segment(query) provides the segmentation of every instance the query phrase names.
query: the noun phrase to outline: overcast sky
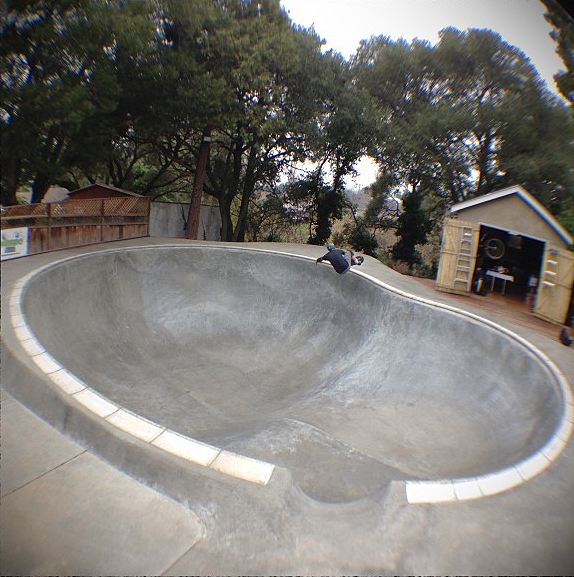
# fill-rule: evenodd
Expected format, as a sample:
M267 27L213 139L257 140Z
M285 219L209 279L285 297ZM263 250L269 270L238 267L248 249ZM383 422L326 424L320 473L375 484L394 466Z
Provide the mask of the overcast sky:
M556 92L553 76L558 71L564 69L564 64L556 53L556 45L549 35L552 28L544 18L545 6L538 0L281 0L282 6L287 10L292 21L306 27L313 26L318 35L326 41L326 49L334 49L347 58L354 54L361 40L380 35L389 36L393 39L403 38L409 42L416 38L425 39L434 44L438 41L438 32L449 26L462 30L470 28L487 28L499 33L504 41L519 48L528 57L550 89ZM356 182L357 186L366 186L374 180L375 170L371 162L366 161L359 164L360 175Z

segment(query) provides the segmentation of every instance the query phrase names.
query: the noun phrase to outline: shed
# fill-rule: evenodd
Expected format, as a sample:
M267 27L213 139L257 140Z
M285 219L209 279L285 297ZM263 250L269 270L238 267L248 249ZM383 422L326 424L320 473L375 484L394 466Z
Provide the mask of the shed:
M103 198L132 197L141 197L141 195L108 185L100 184L96 183L76 190L68 193L68 200L96 199Z
M574 254L568 250L574 239L542 205L524 188L517 185L453 205L444 225L436 286L438 290L461 294L473 292L484 294L495 289L516 299L521 299L530 306L536 316L557 323L565 322L572 294L574 277Z

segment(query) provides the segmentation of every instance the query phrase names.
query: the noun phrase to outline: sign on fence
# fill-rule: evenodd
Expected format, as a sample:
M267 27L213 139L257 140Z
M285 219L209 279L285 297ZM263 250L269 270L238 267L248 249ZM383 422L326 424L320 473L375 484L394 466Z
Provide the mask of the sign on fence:
M24 228L15 228L2 230L1 235L1 260L3 260L28 255L28 227Z

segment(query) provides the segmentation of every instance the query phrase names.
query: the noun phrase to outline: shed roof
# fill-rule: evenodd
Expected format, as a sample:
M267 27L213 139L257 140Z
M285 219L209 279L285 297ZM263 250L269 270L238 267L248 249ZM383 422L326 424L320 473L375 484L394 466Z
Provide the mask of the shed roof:
M83 192L92 189L100 188L122 194L122 195L139 197L143 196L136 193L128 191L113 186L97 183L92 184L76 190L72 191L68 193L68 197L73 197L77 193Z
M574 239L550 213L544 206L540 203L525 189L519 185L516 186L510 187L455 204L450 209L450 213L455 213L470 207L489 202L511 195L516 195L542 218L568 246L574 243Z

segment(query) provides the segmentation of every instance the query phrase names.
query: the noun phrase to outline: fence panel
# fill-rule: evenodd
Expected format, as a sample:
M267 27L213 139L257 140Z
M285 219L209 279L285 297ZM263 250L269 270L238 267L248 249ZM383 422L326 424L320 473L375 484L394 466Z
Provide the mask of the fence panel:
M111 241L149 236L150 197L118 197L101 199L85 199L58 203L23 205L1 208L2 247L2 259L50 251ZM13 249L16 243L13 237L26 246L21 253ZM20 241L25 234L25 242Z

